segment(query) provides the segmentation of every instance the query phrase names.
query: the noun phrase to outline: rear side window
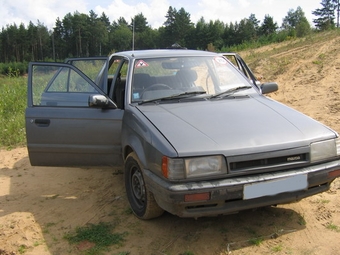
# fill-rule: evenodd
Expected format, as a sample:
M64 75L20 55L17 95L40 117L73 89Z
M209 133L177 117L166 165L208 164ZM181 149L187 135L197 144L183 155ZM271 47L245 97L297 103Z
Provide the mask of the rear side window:
M94 83L87 77L76 69L69 66L62 65L52 65L54 64L46 65L37 64L32 66L30 76L32 99L33 106L63 106L68 107L73 106L84 107L88 107L88 97L92 94L102 94Z

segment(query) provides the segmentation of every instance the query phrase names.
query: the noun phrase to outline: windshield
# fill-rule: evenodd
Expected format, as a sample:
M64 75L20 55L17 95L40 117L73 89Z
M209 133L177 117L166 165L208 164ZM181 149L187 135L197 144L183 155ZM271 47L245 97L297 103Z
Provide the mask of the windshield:
M143 102L157 99L168 98L173 98L177 95L183 97L183 95L193 97L207 97L215 95L220 95L227 91L232 91L236 88L250 86L250 83L234 68L232 64L223 57L219 56L205 56L203 57L174 57L146 59L137 59L134 64L131 100L133 102Z

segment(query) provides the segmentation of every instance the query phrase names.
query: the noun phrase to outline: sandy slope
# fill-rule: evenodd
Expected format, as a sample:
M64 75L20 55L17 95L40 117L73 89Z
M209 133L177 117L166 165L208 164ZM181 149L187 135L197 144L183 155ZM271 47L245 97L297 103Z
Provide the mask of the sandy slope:
M243 212L238 214L213 218L193 219L182 219L168 214L151 221L141 221L131 215L122 183L123 177L119 168L59 168L31 167L28 159L26 148L18 148L8 151L0 150L0 255L15 254L57 254L81 254L82 247L70 245L63 238L65 234L79 226L83 226L89 223L108 222L114 223L115 227L114 231L118 233L127 232L123 246L113 246L108 254L117 254L124 251L134 254L184 254L189 251L195 254L322 254L334 255L340 254L340 179L332 184L330 191L305 199L297 203ZM313 42L309 45L298 46L293 49L283 50L284 44L266 47L250 52L241 52L242 57L262 51L273 52L268 58L262 58L257 64L251 63L255 73L264 75L263 80L277 80L281 89L270 97L301 111L340 132L339 100L340 84L340 38L334 37L324 42ZM338 231L327 228L331 224L338 227ZM255 240L262 240L259 246L252 244Z

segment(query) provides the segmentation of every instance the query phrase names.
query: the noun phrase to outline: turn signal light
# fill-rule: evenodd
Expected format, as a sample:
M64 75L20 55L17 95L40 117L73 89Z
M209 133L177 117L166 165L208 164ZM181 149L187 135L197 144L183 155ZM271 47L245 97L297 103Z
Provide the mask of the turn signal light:
M166 178L168 178L168 158L165 156L163 156L162 159L162 165L161 167L163 176Z
M210 200L210 193L208 192L206 193L189 194L187 194L185 195L184 200L186 202L201 201L205 201Z

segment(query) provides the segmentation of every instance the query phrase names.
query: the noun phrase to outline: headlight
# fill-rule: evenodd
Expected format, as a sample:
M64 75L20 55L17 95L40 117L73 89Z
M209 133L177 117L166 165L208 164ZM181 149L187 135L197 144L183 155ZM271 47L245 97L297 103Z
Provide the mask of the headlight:
M208 175L212 175L221 174L222 172L226 172L225 169L226 169L225 164L225 160L220 156L211 156L209 157L201 157L195 158L185 159L185 164L186 176L187 178L194 177L204 176Z
M163 157L162 168L163 175L168 178L174 180L207 176L219 175L227 172L225 160L223 156L209 156L205 157L197 157L181 159L175 159Z
M331 139L333 140L328 140L320 142L316 142L311 144L310 159L312 163L323 160L336 157L340 154L340 144L339 139Z

